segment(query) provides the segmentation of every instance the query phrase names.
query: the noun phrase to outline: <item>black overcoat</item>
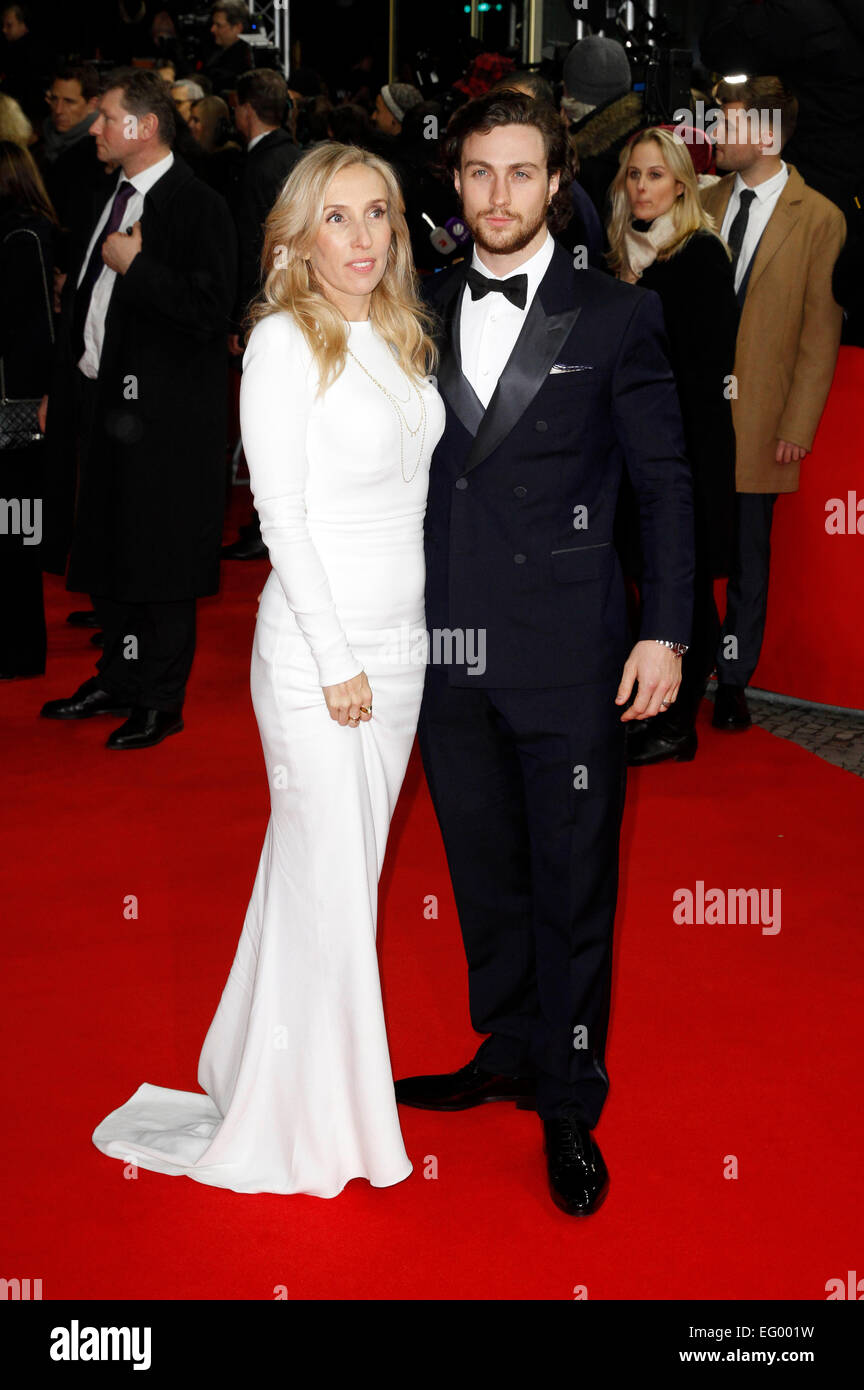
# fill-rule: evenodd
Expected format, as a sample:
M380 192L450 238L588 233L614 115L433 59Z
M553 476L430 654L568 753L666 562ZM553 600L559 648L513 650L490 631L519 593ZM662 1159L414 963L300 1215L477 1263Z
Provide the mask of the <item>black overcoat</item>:
M130 602L169 601L216 593L224 507L229 316L236 288L237 250L233 220L223 199L194 175L176 154L174 163L146 195L141 222L143 247L124 275L117 275L107 313L94 426L89 449L80 464L67 587ZM68 438L74 417L71 405L78 354L71 327L79 262L70 272L63 291L60 338L47 426Z
M655 261L643 272L639 285L660 295L670 358L677 385L685 433L686 451L693 473L697 558L714 576L728 575L734 553L735 481L735 438L730 394L736 389L732 380L739 315L730 260L721 241L707 230L695 232L680 251L665 261ZM639 528L635 502L631 502L631 526Z

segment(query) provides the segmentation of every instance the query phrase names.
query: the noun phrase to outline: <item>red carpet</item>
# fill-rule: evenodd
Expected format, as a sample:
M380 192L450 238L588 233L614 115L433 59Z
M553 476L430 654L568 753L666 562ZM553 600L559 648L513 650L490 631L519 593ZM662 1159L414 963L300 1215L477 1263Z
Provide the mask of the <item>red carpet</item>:
M335 1199L241 1195L142 1171L135 1181L90 1143L92 1128L143 1082L195 1090L197 1057L233 956L267 821L267 785L247 686L254 606L267 566L226 564L222 597L201 604L199 645L182 734L147 752L115 755L101 746L116 722L104 718L70 726L36 719L42 700L71 692L91 671L89 635L64 626L65 614L83 600L49 581L49 676L3 688L5 849L4 1186L7 1207L1 1275L43 1279L43 1298L268 1299L283 1285L289 1298L572 1299L577 1285L592 1299L825 1298L825 1282L860 1266L861 858L864 782L759 729L738 738L714 733L703 716L697 760L634 773L628 803L608 1067L612 1091L597 1133L611 1172L611 1194L599 1214L581 1223L556 1212L546 1192L538 1119L506 1105L453 1116L403 1110L403 1134L416 1172L397 1187L376 1191L358 1179ZM448 1069L467 1060L478 1042L468 1023L464 964L443 852L418 763L413 763L397 815L383 889L381 959L394 1071ZM766 935L759 924L679 925L673 921L673 892L712 887L782 889L782 930ZM438 897L438 920L423 916L426 896ZM723 1178L731 1154L739 1177Z
M862 433L860 402L864 396L864 349L845 345L840 351L834 379L812 452L801 464L799 493L778 497L772 530L771 576L765 641L754 683L761 688L810 701L860 709L864 703L864 645L856 628L850 633L849 618L864 606L864 567L861 562L864 528L864 488L861 481Z

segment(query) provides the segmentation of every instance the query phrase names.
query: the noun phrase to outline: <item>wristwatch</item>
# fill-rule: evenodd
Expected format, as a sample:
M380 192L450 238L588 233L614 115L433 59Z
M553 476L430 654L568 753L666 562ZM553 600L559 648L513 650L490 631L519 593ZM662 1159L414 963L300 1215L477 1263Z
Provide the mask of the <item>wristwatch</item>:
M652 639L671 650L673 654L682 658L688 649L688 645L682 643L670 641L662 639Z

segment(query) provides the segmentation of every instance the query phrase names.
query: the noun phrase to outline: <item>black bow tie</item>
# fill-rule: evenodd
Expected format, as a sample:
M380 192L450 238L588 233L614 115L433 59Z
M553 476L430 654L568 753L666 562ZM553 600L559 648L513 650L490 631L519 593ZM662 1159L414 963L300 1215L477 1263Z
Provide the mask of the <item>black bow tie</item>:
M481 298L491 291L500 291L517 307L524 310L527 301L528 277L526 273L514 275L504 280L493 279L482 274L473 267L467 269L467 282L474 300Z

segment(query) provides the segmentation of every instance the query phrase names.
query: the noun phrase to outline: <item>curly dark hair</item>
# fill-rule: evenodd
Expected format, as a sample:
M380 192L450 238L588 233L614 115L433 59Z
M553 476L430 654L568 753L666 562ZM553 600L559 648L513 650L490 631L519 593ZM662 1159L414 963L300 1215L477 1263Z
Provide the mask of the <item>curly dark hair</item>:
M485 133L498 126L512 125L531 125L539 130L543 139L548 176L559 174L559 188L550 203L547 215L547 224L552 235L562 230L572 216L571 186L574 178L574 166L567 126L561 114L551 104L515 90L497 90L468 102L456 109L449 121L441 141L440 152L441 167L450 177L461 168L462 148L467 137L477 132Z

